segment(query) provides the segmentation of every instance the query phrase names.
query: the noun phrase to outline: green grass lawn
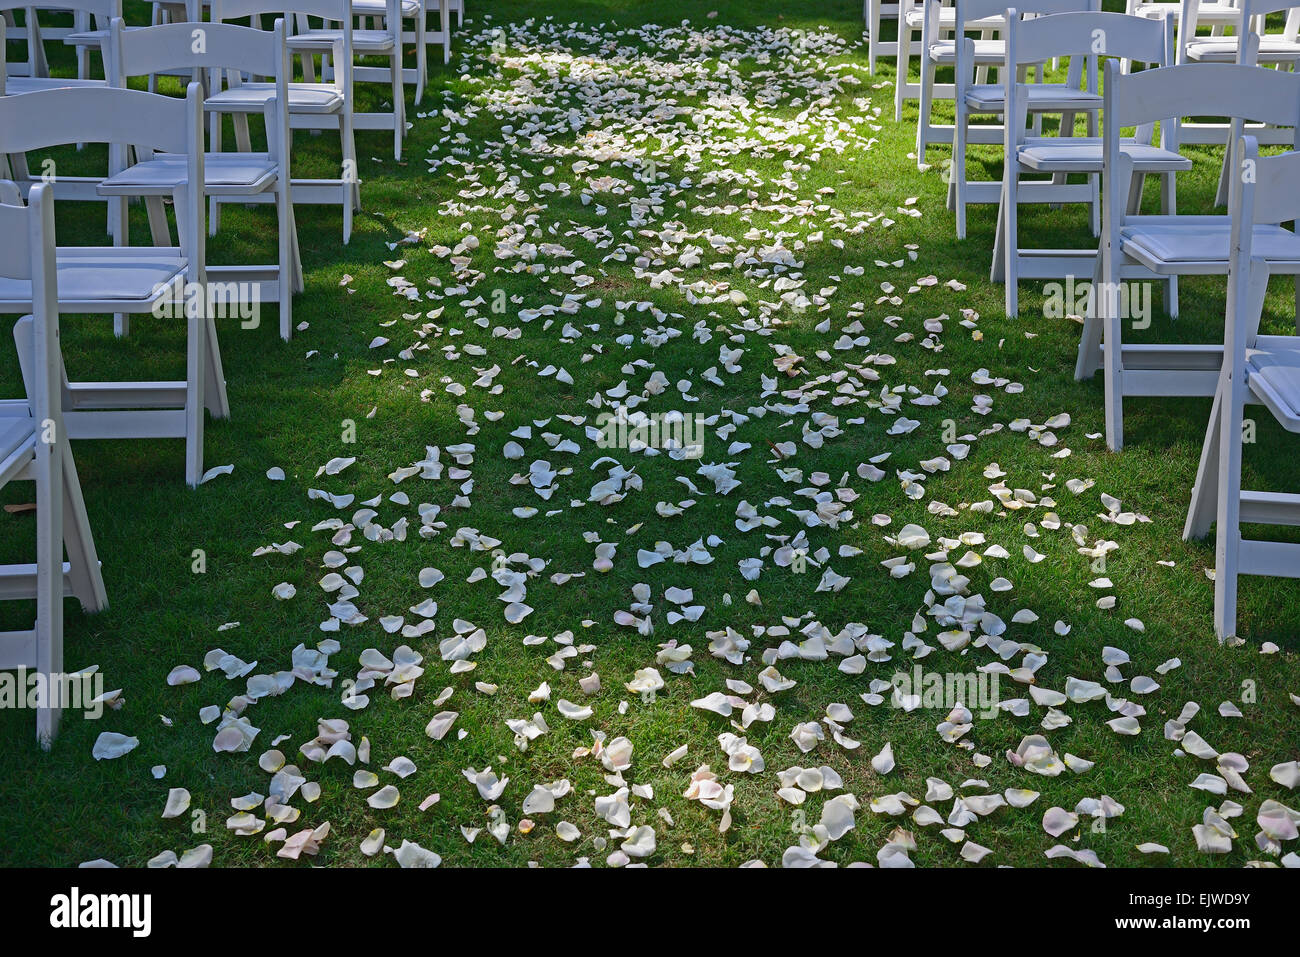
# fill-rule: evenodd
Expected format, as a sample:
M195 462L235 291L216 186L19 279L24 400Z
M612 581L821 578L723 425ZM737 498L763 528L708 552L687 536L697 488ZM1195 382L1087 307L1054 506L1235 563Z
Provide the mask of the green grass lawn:
M388 133L358 133L364 210L346 247L337 207L297 208L307 287L294 306L303 328L284 344L269 305L257 329L219 323L232 418L207 424L206 466L233 464L234 474L186 489L181 442L82 442L75 449L112 607L93 617L68 609L66 668L97 667L124 703L95 721L68 712L52 752L38 750L30 711L0 710L0 864L64 866L102 857L123 866L210 843L215 865L393 865L360 849L375 827L393 849L410 840L457 866L603 864L623 841L594 804L621 786L590 749L597 738L631 740L630 825L655 828L654 866L780 864L838 794L856 795L855 827L816 853L836 863L871 862L900 827L913 833L918 866L961 865L964 839L991 850L978 866L1079 866L1043 853L1058 842L1114 866L1233 865L1277 860L1254 845L1262 801L1296 802L1267 772L1300 756L1299 583L1244 579L1238 645L1213 638L1212 543L1180 540L1210 400L1130 400L1122 455L1104 450L1101 383L1073 380L1078 324L1044 316L1042 284L1021 284L1021 318L1008 321L988 272L996 210L973 206L967 240L956 242L938 164L921 174L912 154L916 104L894 123L892 60L869 76L859 5L845 0L764 7L717 0L575 2L563 8L509 0L472 5L449 66L436 65L398 163ZM968 674L1003 659L981 638L950 652L932 615L928 554L969 532L949 560L999 544L1010 554L969 568L967 594L1006 622L1005 667L1042 654L1036 686L1064 691L1068 677L1095 681L1146 708L1136 737L1114 733L1105 701L1063 704L1068 725L1043 732L1047 706L976 720L957 744L939 734L948 706L907 711L860 697L901 670ZM183 367L183 338L174 323L141 319L118 341L107 318L64 317L64 353L73 378L174 378ZM246 753L217 753L199 711L242 695L246 684L202 665L218 647L269 674L289 670L294 647L337 639L332 688L300 682L244 711L259 733ZM228 830L233 800L270 793L258 756L274 747L321 789L286 831L331 825L317 857L277 858L279 844ZM1162 728L1191 701L1202 709L1187 727L1250 763L1231 852L1201 854L1191 828L1226 799L1188 786L1216 763L1178 754ZM640 410L710 417L698 461L601 448L585 434L625 386ZM765 690L763 655L813 623L893 642L855 675L837 669L843 657L775 662L793 688ZM332 599L320 587L337 525L370 506L376 532L406 522L405 541L370 539L359 522L347 546L364 623L322 633ZM299 752L323 719L345 719L380 783L401 789L397 807L372 809L344 760L314 763ZM1160 313L1136 341L1220 341L1224 281L1186 280L1177 322ZM404 643L424 656L411 696L394 701L380 679L363 710L343 706L366 648L391 655ZM272 211L230 207L210 248L212 262L268 261L275 253ZM1246 479L1256 487L1295 490L1295 440L1260 414ZM465 546L481 535L546 564L525 582L529 617L508 624L490 550ZM966 796L1039 790L1027 808L1000 807L945 838L954 799L925 801L930 777ZM1092 243L1082 207L1024 211L1023 241L1059 247ZM1034 733L1094 766L1048 778L1011 765L1005 753ZM781 770L827 766L842 776L844 790L812 793L799 809L778 796ZM745 729L690 703L729 687L747 681L746 701L775 709ZM1209 209L1220 153L1206 148L1178 185L1183 210ZM1108 795L1123 814L1048 835L1043 813ZM723 813L682 796L705 763L733 790L730 830L719 833ZM847 704L849 749L831 738L802 754L790 732ZM298 132L293 149L305 175L324 175L339 162L337 137ZM102 206L64 204L56 227L65 242L100 242ZM0 560L31 560L31 515L0 513ZM436 631L407 640L380 625L430 597L438 603ZM518 828L533 787L567 778L572 788L526 835ZM638 566L638 552L665 542L680 554L712 535L711 563ZM487 637L470 671L441 658L461 618ZM943 825L872 811L872 801L902 792L935 808ZM817 489L839 495L853 515L834 528L802 521ZM767 765L761 774L730 770L718 736L743 734ZM614 461L640 479L619 502L587 501ZM561 472L548 502L515 480L540 458ZM1280 281L1267 302L1267 328L1293 329L1293 291ZM997 467L1038 505L989 510ZM751 642L740 665L710 654L711 633L728 627ZM776 550L802 530L822 565L780 567ZM90 750L105 730L140 738L126 757L95 762ZM442 478L391 480L430 446L441 448ZM693 674L673 674L655 658L667 641L692 646ZM521 751L508 724L539 712L550 729ZM670 622L669 588L691 588L700 618ZM462 772L489 766L509 784L486 800ZM568 632L579 651L558 671L546 660L562 646L524 640ZM643 668L658 667L665 687L646 697L623 687ZM740 485L722 495L699 467L729 462ZM888 540L913 522L935 542L913 553ZM972 177L998 177L997 150L972 149ZM1103 647L1127 650L1122 684L1106 681ZM1108 524L1103 492L1150 521ZM190 790L191 811L162 820L169 787ZM4 396L20 394L13 350L0 350ZM1069 413L1052 447L1024 427ZM459 712L450 734L432 741L424 727L443 710ZM738 530L742 499L778 524ZM645 599L653 635L617 622ZM93 148L55 153L68 168L103 162ZM1081 542L1116 541L1103 567L1078 551ZM166 675L186 663L204 674L198 683L171 688ZM451 476L457 444L474 444L468 475ZM895 580L881 562L906 553L917 569ZM421 503L440 506L432 536L419 536ZM10 602L0 628L21 627L31 606ZM612 571L593 569L600 543L618 543ZM1002 674L1001 699L1029 698L1029 688ZM851 579L840 591L817 591L826 568ZM866 481L858 467L886 452L881 481ZM310 488L356 497L344 508L307 496ZM403 275L424 297L411 303L387 284ZM918 498L907 495L897 471L924 474ZM584 721L561 716L561 698L594 710ZM889 743L897 766L880 774L871 761ZM339 475L317 474L335 456L357 459ZM401 755L417 767L407 778L382 769ZM253 556L259 547L292 541L300 551ZM1131 694L1136 676L1156 677L1158 691ZM31 487L9 486L4 503L30 501ZM745 559L763 560L757 581L741 577ZM446 578L426 589L417 576L432 566ZM909 434L888 434L902 416L920 422ZM936 455L953 459L947 472L922 469ZM561 820L581 832L571 843L556 835ZM578 683L594 671L602 687L590 695ZM805 437L835 423L818 449ZM677 516L656 503L696 503ZM551 700L527 700L544 680Z

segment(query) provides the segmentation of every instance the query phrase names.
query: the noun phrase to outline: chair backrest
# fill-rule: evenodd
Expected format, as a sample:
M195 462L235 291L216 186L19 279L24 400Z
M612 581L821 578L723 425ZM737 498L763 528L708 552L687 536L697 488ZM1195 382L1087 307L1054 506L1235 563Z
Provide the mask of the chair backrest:
M1273 156L1260 156L1256 139L1249 135L1238 138L1234 156L1235 167L1230 177L1229 206L1232 225L1231 232L1224 362L1230 364L1234 376L1244 376L1245 351L1255 344L1260 318L1253 305L1259 300L1249 294L1254 270L1267 269L1266 263L1253 260L1254 226L1264 224L1273 224L1300 219L1300 191L1295 187L1300 180L1300 152L1292 151ZM1267 278L1255 276L1256 281Z
M228 69L277 79L288 76L288 56L284 41L284 21L278 18L272 30L266 31L227 23L185 22L127 29L124 20L117 18L111 23L109 37L110 85L124 87L128 77L162 73L187 68L195 70Z
M93 21L94 25L102 29L107 27L112 18L122 16L122 0L0 0L0 21L10 11L23 10L29 21L34 20L39 10L70 12L82 19ZM44 68L45 58L34 39L40 35L32 31L32 23L28 22L24 30L27 52L27 76L46 76L49 72Z
M1221 116L1294 128L1300 120L1300 75L1231 64L1184 64L1122 75L1115 62L1107 62L1103 95L1103 135L1108 147L1118 147L1119 129L1156 121L1173 120L1175 125L1183 118L1193 116Z
M351 109L353 90L353 20L351 0L211 0L211 21L217 22L249 18L250 24L256 27L262 15L272 14L285 19L286 34L291 36L304 30L310 17L338 24L341 37L334 45L332 58L333 84L344 98L346 109ZM315 83L314 70L310 63L311 56L302 50L304 77ZM400 33L400 19L395 27Z
M351 0L211 0L211 18L215 21L224 21L271 14L289 18L289 14L299 14L338 22L346 18L351 20Z
M974 41L963 36L975 23L993 18L1003 21L1008 13L1008 0L956 0L955 15L956 37L955 62L955 78L959 93L974 81ZM1014 5L1017 18L1033 18L1099 10L1101 0L1022 0ZM1067 73L1066 84L1078 89L1083 82L1085 62L1072 59ZM937 36L939 9L936 3L927 8L932 38ZM1095 56L1088 59L1089 74L1094 79L1091 88L1095 89ZM1004 84L1009 77L1004 76L999 78ZM1000 29L1005 38L1005 23Z
M64 435L61 419L61 387L62 383L58 320L53 191L43 183L31 188L27 207L14 203L16 188L6 181L0 195L0 234L5 237L0 246L0 278L30 281L36 352L32 363L22 362L24 369L30 368L36 373L27 384L27 396L33 418L39 423L54 422L57 436Z
M1008 10L1009 23L1005 34L1007 49L1007 67L1039 62L1056 57L1079 56L1113 57L1155 66L1172 65L1174 55L1174 31L1171 19L1136 16L1114 12L1071 12L1025 19L1012 18L1012 14L1020 9L1018 3L1015 11Z
M1174 55L1174 25L1170 17L1152 18L1109 12L1064 13L1022 20L1013 7L1007 11L1008 25L1004 35L1006 44L1003 77L1014 77L1018 66L1058 57L1086 57L1089 69L1088 89L1097 90L1096 69L1101 57L1162 67L1172 63ZM1006 86L1006 156L1014 156L1014 148L1024 139L1029 95L1027 85L1007 81ZM1155 122L1136 124L1138 141L1149 143L1154 133Z
M125 89L128 78L188 68L193 71L192 81L199 82L204 71L209 75L208 89L218 90L227 74L235 84L242 73L273 78L277 94L266 105L268 153L285 165L289 154L288 82L291 74L283 19L277 19L272 30L266 31L227 23L194 21L128 29L120 17L110 24L106 53L109 86Z

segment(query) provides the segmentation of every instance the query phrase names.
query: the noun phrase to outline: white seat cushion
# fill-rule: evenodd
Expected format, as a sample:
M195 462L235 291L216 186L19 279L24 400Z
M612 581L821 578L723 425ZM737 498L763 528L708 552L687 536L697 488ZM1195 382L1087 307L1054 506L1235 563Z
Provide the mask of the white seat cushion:
M1300 430L1300 341L1290 336L1276 337L1260 336L1256 342L1261 348L1250 351L1247 357L1247 384L1260 400L1271 409L1280 422L1291 431Z
M352 0L351 8L354 15L359 16L381 16L386 13L387 7L385 0ZM400 7L402 17L414 17L418 15L422 6L420 0L402 0Z
M1197 19L1198 25L1217 24L1238 24L1240 20L1240 8L1231 4L1205 3L1199 5ZM1177 18L1181 16L1181 4L1176 2L1157 2L1140 5L1135 11L1137 15L1156 18L1171 16Z
M1228 216L1202 217L1181 217L1185 222L1181 224L1168 222L1144 224L1140 222L1121 229L1122 247L1125 253L1140 259L1175 263L1220 262L1226 265L1229 253L1230 225ZM1273 224L1254 227L1253 254L1264 258L1272 263L1300 265L1300 236Z
M60 247L57 251L57 283L59 304L63 311L74 311L77 304L109 300L122 301L150 302L157 298L159 289L171 283L186 272L187 262L178 249L141 247ZM0 278L0 312L9 314L30 309L31 287L29 281Z
M266 153L204 153L204 178L205 190L210 193L250 193L261 192L275 183L278 166ZM163 154L134 165L102 182L99 189L101 193L119 192L118 187L145 188L168 192L178 186L185 185L187 176L187 157L176 154Z
M4 472L30 461L30 455L17 455L27 447L34 448L35 436L35 421L31 417L27 406L25 402L12 405L19 415L10 415L0 414L0 485L5 479Z
M329 50L336 40L343 40L343 31L338 29L314 29L288 37L287 44L293 50ZM357 52L389 52L396 46L391 34L384 30L364 30L354 29L352 35L353 50Z
M1028 92L1028 106L1030 111L1053 112L1064 110L1075 110L1102 109L1102 97L1092 92L1077 89L1064 84L1029 84L1024 87ZM984 112L1000 112L1004 105L1004 87L1000 84L977 84L967 88L966 103L970 108Z
M6 78L5 87L5 95L16 95L53 89L74 88L93 88L106 86L106 81L93 79L37 77L18 76Z
M1104 165L1101 139L1090 137L1032 137L1026 139L1017 154L1020 164L1028 169L1045 172L1065 172L1100 173ZM1138 143L1130 138L1121 140L1121 150L1134 159L1136 169L1141 172L1157 172L1186 171L1192 168L1191 160L1156 146Z
M974 40L974 60L977 64L990 65L1002 65L1005 61L1005 43L1000 40ZM955 63L955 46L952 40L943 40L931 44L928 51L929 58L937 63L950 64Z
M275 93L275 84L267 82L252 82L220 91L207 98L204 103L205 109L238 112L261 112L266 103ZM288 83L289 112L294 113L327 114L339 112L343 104L343 95L330 84L310 83Z
M1236 63L1239 47L1236 36L1222 38L1208 38L1189 41L1185 47L1187 58L1194 61L1211 62ZM1300 59L1300 43L1275 35L1265 35L1261 40L1258 59L1263 62L1276 62Z
M1005 17L997 16L968 23L968 29L995 29L1005 24ZM951 30L955 28L956 20L956 12L955 7L941 7L939 21L941 29ZM905 16L905 23L909 26L919 30L924 25L925 15L923 7L915 7Z

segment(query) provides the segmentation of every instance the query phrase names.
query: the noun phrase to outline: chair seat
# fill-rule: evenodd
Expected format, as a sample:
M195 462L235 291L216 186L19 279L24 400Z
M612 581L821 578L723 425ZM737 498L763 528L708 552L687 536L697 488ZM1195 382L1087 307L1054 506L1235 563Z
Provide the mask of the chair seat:
M1101 173L1104 165L1102 139L1093 137L1032 137L1026 139L1018 151L1017 158L1021 166L1039 172L1058 172ZM1151 173L1186 171L1192 168L1191 160L1176 153L1124 137L1121 141L1121 151L1133 158L1136 172Z
M204 154L204 187L206 193L240 195L264 192L276 183L278 165L266 153L221 152ZM134 165L100 183L97 191L103 194L145 195L149 193L166 194L187 183L187 157L177 154L163 154Z
M188 261L174 248L134 247L60 247L56 253L58 298L61 311L76 312L79 306L87 306L80 311L94 311L93 304L107 301L149 303L161 298L165 287L185 276ZM31 286L30 281L0 278L0 313L28 312L31 305Z
M354 16L382 16L386 13L387 7L385 0L352 0L351 9ZM422 7L421 0L402 0L400 10L402 17L414 17L419 15Z
M1187 58L1194 61L1207 62L1236 63L1239 49L1238 37L1200 39L1187 42L1185 49ZM1284 37L1276 35L1266 35L1261 37L1258 57L1258 61L1274 63L1300 60L1300 43L1288 40Z
M1005 25L1005 16L994 16L968 23L968 29L996 29ZM940 29L954 30L956 23L956 12L955 7L941 7L939 18ZM905 17L906 25L918 30L924 26L925 12L923 8L915 7Z
M1234 25L1239 24L1241 12L1240 8L1231 4L1215 3L1199 4L1197 16L1197 24L1230 24ZM1181 4L1174 2L1157 2L1139 5L1134 11L1136 15L1154 18L1169 16L1177 18L1181 17Z
M205 109L230 112L261 112L267 101L275 95L276 87L272 82L251 82L223 90L208 97L204 103ZM294 113L327 114L339 112L344 102L343 95L333 86L329 84L296 82L288 84L289 112Z
M1032 112L1056 112L1064 110L1080 110L1101 109L1102 97L1089 91L1077 89L1063 83L1025 84L1028 95L1028 109ZM983 112L1001 112L1005 104L1004 87L1000 84L976 84L967 89L966 103L971 109Z
M7 415L0 413L0 480L4 480L4 473L16 468L30 461L30 457L22 455L25 448L34 448L36 431L35 422L29 412L23 413L28 408L25 402L20 402L15 405L18 415Z
M1257 340L1257 348L1248 352L1246 364L1247 385L1260 401L1270 409L1282 425L1292 432L1300 431L1300 344L1294 336L1260 336Z
M1123 252L1145 263L1206 264L1223 263L1225 270L1229 257L1230 223L1228 216L1154 216L1140 218L1121 230L1121 245ZM1280 271L1289 272L1300 270L1300 236L1277 225L1258 225L1254 227L1253 255L1263 258ZM1153 221L1144 223L1143 218Z
M4 89L6 95L17 95L54 89L75 88L93 88L106 86L106 80L53 77L38 77L16 76L6 78Z
M1000 40L974 40L974 63L984 65L1002 65L1005 61L1005 43ZM942 40L931 44L927 52L932 61L942 64L955 64L955 45L953 40Z
M288 37L287 44L290 49L299 50L328 51L336 41L342 41L344 31L337 29L313 29ZM392 51L396 45L392 34L385 30L364 30L354 29L352 33L352 45L355 53L379 53Z

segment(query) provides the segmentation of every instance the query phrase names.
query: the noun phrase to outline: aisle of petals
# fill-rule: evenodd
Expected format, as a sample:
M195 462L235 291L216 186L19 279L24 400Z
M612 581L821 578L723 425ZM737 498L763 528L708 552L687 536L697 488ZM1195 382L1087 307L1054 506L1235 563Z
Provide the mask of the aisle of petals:
M1158 737L1207 800L1203 817L1173 850L1134 827L1125 836L1145 854L1215 854L1245 845L1250 856L1296 865L1297 812L1282 804L1300 772L1282 749L1250 762L1197 732L1199 704L1163 690L1183 665L1177 658L1136 668L1129 649L1096 643L1085 674L1055 665L1052 649L1074 626L1016 583L1043 560L1091 566L1095 606L1124 620L1136 648L1145 631L1103 569L1144 515L1072 465L1071 444L1098 447L1060 407L1034 421L1005 413L1028 388L996 368L998 338L1023 334L964 305L964 284L926 270L924 250L892 235L911 218L944 213L912 198L882 210L857 209L826 182L874 149L891 87L867 75L853 45L833 33L696 24L619 29L538 20L494 26L460 38L462 92L414 120L442 130L427 175L454 185L438 216L461 225L459 242L442 246L417 229L395 244L386 264L394 307L365 330L375 376L410 401L453 407L460 427L419 447L365 452L388 481L353 481L346 445L301 489L302 505L250 560L271 601L318 603L323 635L250 663L213 644L201 661L177 662L169 684L201 684L212 705L168 720L207 724L213 750L262 768L264 787L229 799L228 830L282 858L307 860L338 842L404 866L434 866L467 845L514 846L554 834L573 865L683 864L710 832L727 832L746 811L739 782L756 779L781 810L772 853L750 864L912 866L918 845L952 845L951 863L1003 863L997 821L1012 815L1041 821L1041 857L1104 866L1088 835L1120 823L1127 807L1089 783L1095 760L1054 744L1058 730L1079 722L1111 735ZM413 827L407 817L363 834L334 829L319 780L341 765L378 821L400 804L443 808L458 830ZM512 753L429 792L405 784L434 753L476 735L496 735ZM529 762L539 740L570 721L589 732L571 766L599 766L602 788L578 788L569 775ZM560 593L622 572L633 587L563 628L534 627ZM710 734L638 740L636 721L683 686ZM312 739L272 732L266 701L327 690ZM412 708L421 702L427 747L399 754L369 720L373 708ZM949 702L895 679L923 672L990 684L998 700ZM421 566L397 604L367 594L391 549L412 550ZM471 556L477 601L466 608L443 601L451 549ZM946 757L882 739L874 728L882 712L902 712ZM889 823L885 839L847 859L833 847L865 819ZM477 695L509 702L506 729L477 727L461 716ZM584 544L582 562L552 556L527 531L542 524ZM101 734L94 757L118 758L155 734L143 721L136 735ZM1042 808L1036 781L1074 777L1074 804ZM276 560L301 552L321 569L315 581L280 580ZM160 849L153 865L212 862L212 844ZM527 682L479 662L496 642L529 667ZM674 817L649 776L672 785L700 815ZM197 779L170 788L162 816L186 815ZM640 666L610 671L605 650L637 648ZM847 620L844 599L857 593L882 619ZM910 298L944 293L948 312L925 316ZM923 793L890 786L902 770L926 780ZM1002 749L986 743L1010 726L1019 744ZM484 464L505 462L504 483L484 478ZM998 435L1001 463L981 450Z

